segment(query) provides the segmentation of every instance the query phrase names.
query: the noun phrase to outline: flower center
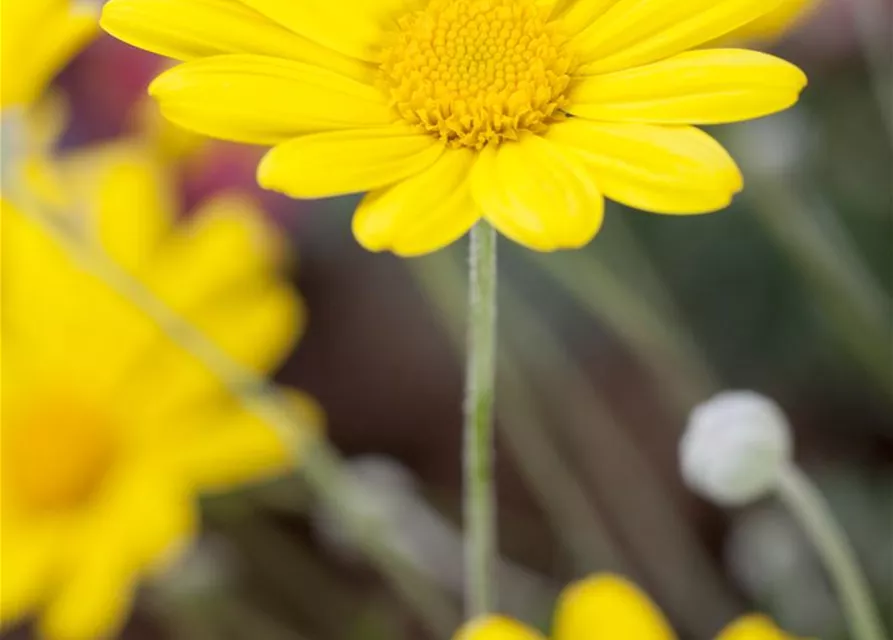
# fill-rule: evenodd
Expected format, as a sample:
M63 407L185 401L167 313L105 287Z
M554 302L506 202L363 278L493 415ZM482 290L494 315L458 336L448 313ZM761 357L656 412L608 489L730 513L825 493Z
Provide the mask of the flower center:
M71 510L84 505L96 494L116 459L118 451L112 425L103 415L77 401L62 400L35 406L4 427L2 449L4 484L9 487L13 498L27 510L41 513Z
M522 132L542 133L551 123L562 119L572 64L565 38L534 0L430 0L425 9L404 16L383 58L380 75L396 109L405 120L424 129L454 147L482 148L486 145L517 139Z

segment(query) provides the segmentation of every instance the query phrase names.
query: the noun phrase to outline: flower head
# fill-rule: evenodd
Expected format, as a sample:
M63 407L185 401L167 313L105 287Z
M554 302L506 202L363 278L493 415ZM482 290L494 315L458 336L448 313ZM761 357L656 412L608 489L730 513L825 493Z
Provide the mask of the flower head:
M3 80L3 89L0 95L0 108L29 105L39 96L56 73L63 67L65 63L83 47L98 30L96 11L85 2L78 3L73 0L3 0L0 6L0 73Z
M697 49L772 12L785 0L686 0L678 2L641 2L637 0L349 0L337 3L319 0L110 0L101 23L111 34L140 47L186 62L160 76L150 88L168 119L212 137L274 146L259 165L261 185L303 199L369 191L353 219L354 234L366 248L417 256L455 241L482 217L518 243L543 251L584 246L601 228L604 196L643 210L671 214L711 212L726 207L743 182L736 164L715 140L692 125L731 122L763 116L792 106L807 81L799 69L772 56L742 49Z
M680 461L683 477L692 489L705 497L723 505L742 505L761 497L773 488L784 465L791 460L793 446L789 426L781 409L769 399L753 392L723 392L693 410L679 449Z
M562 594L556 609L552 636L552 640L675 640L676 636L666 619L645 594L626 579L601 574L571 585ZM454 636L454 640L545 640L540 633L518 622L498 616L488 616L470 622ZM716 640L795 640L775 626L769 619L761 615L748 615L734 622L719 633Z
M44 638L74 640L112 636L125 618L139 578L165 566L191 539L197 527L197 495L273 476L295 463L305 434L294 434L294 442L244 410L211 372L163 334L151 320L71 259L43 229L5 201L1 209L3 314L0 337L3 378L0 464L0 556L0 621L3 625L37 613ZM295 293L277 274L270 256L271 234L252 204L229 196L207 204L193 221L179 226L156 167L131 146L114 146L81 154L61 175L82 185L76 202L88 215L67 221L82 225L98 246L243 365L266 373L289 352L303 313ZM308 400L295 396L309 423L317 419Z

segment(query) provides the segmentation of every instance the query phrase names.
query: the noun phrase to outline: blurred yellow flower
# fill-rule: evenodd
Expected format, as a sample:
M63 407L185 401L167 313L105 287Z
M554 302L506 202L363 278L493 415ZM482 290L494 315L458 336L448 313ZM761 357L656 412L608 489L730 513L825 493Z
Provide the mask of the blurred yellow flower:
M571 585L563 592L557 607L552 636L553 640L675 640L676 636L666 619L644 593L625 579L608 575L600 575ZM540 633L514 620L496 616L490 616L470 622L454 636L454 640L545 640ZM719 633L716 640L796 640L780 630L766 616L750 615L738 620Z
M110 637L126 617L136 585L143 576L164 567L196 534L198 495L268 478L294 465L312 433L283 435L246 412L213 374L170 339L139 310L80 267L44 231L8 202L2 203L2 318L0 337L3 378L0 462L0 621L4 626L36 613L43 637L62 640ZM289 352L303 324L303 309L293 289L278 275L274 237L253 204L235 197L222 197L204 205L188 223L175 224L176 208L156 165L136 147L123 144L93 150L68 159L59 172L84 213L72 218L102 249L240 363L262 374L271 371ZM313 425L322 421L311 401L295 393L295 405Z
M96 9L87 2L78 2L70 0L0 0L0 77L2 84L0 95L0 108L5 109L12 106L25 106L36 100L55 75L98 31Z
M691 125L732 122L763 116L792 106L807 81L800 69L767 54L737 49L693 50L773 11L784 0L680 0L672 3L629 0L214 0L112 0L104 7L102 26L112 34L139 47L187 62L162 74L150 88L168 119L212 137L274 146L258 167L260 185L302 199L369 191L354 217L354 233L365 248L414 255L433 251L459 238L482 216L512 240L541 251L583 246L599 231L603 216L603 196L649 211L672 214L712 212L727 206L743 182L736 164L713 138Z

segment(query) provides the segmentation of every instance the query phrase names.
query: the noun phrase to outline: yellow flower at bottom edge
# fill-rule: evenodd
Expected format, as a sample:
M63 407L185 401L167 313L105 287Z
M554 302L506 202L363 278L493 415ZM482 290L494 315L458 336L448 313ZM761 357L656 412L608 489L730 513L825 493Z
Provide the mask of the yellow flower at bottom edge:
M273 477L298 462L302 448L315 433L282 434L247 413L212 373L162 333L146 316L71 260L55 241L13 206L3 202L0 224L3 305L0 326L2 381L0 412L0 622L4 628L26 617L37 615L40 636L54 640L83 640L113 636L127 617L135 588L142 578L165 567L196 535L198 495ZM78 219L104 249L166 303L201 329L235 360L259 373L270 371L289 352L304 321L301 306L292 288L277 274L271 232L253 206L237 198L221 198L207 204L187 223L174 225L174 210L153 165L125 144L78 156L83 193L75 194L87 215ZM312 425L322 421L311 401L295 393L295 406Z
M96 10L89 3L66 0L0 0L0 77L2 84L0 95L0 109L15 106L25 106L36 100L53 77L98 31Z
M676 636L660 611L635 585L620 577L601 575L573 584L562 593L555 616L552 640L675 640ZM543 636L536 631L514 620L497 616L489 616L470 622L454 636L454 640L544 640ZM719 633L716 640L796 640L780 630L766 616L750 615L738 620Z
M783 0L685 0L657 2L634 0L128 0L110 0L100 22L107 31L130 44L186 62L160 75L150 89L167 117L181 126L221 139L273 146L257 170L260 185L302 199L368 191L353 220L354 234L366 249L415 255L433 251L459 238L482 217L515 242L543 251L584 246L602 224L604 196L643 210L668 214L705 213L725 208L743 185L736 163L712 137L693 126L733 122L767 115L794 105L807 80L798 68L770 55L741 49L696 49L772 12Z

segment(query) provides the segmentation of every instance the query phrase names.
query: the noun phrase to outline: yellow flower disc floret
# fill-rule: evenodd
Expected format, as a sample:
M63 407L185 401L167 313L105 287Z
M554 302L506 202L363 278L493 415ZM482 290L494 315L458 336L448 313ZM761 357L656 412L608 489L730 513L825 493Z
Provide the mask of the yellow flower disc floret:
M382 80L397 110L405 120L424 129L453 147L481 148L507 140L516 140L523 131L541 133L552 123L563 119L572 64L565 38L534 0L431 0L426 8L403 17L394 38L385 51L381 69Z
M5 416L13 423L3 430L3 463L6 486L17 505L31 514L55 513L73 511L93 501L102 488L103 483L121 453L114 433L115 425L101 412L72 398L50 393L51 401L29 408L20 416Z

